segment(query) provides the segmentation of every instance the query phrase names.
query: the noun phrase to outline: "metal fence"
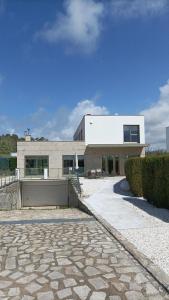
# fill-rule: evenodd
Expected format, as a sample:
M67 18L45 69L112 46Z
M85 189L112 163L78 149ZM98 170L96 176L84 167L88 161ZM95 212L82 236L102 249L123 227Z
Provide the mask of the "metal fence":
M79 195L81 195L82 192L81 187L81 186L78 174L70 174L69 177L69 179Z
M18 181L18 177L15 171L14 169L14 171L4 170L0 170L0 188L4 187L16 181Z
M77 174L79 175L77 176L83 176L84 174L84 168L78 168L78 170L76 170L72 168L53 168L51 165L50 169L45 168L45 169L39 168L24 168L26 169L20 168L19 170L21 179L39 179L57 179L66 178L72 175ZM44 173L46 169L47 172L46 174L46 178Z

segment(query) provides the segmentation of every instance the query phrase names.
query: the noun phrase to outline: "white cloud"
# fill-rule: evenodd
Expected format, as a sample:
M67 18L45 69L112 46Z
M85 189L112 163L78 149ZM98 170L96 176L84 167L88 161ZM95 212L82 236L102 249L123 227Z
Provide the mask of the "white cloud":
M0 134L4 134L8 133L9 134L13 134L15 133L15 129L13 128L11 123L12 123L8 117L4 115L0 115L0 125L1 123L0 130Z
M47 23L41 31L36 34L36 37L40 37L48 42L53 43L60 41L66 41L86 52L90 52L95 49L100 33L102 29L102 18L104 14L104 7L103 3L93 0L66 0L64 3L65 10L65 14L57 14L55 22L51 23Z
M142 16L158 15L159 14L167 9L169 4L169 0L112 0L111 3L111 7L113 16L117 17L130 18Z
M64 108L60 109L51 117L49 115L49 117L45 122L43 126L43 120L47 119L43 117L43 113L45 116L45 111L41 109L37 114L35 118L35 113L33 117L38 122L38 126L33 128L32 133L35 136L44 136L48 138L50 140L72 140L74 132L79 123L83 116L84 115L88 113L97 115L101 114L105 115L109 113L106 107L97 105L91 100L83 100L79 102L78 102L76 106L70 111ZM41 120L40 124L39 120Z
M64 107L60 108L55 112L49 113L45 108L41 107L34 113L19 120L15 120L10 118L6 116L0 115L0 134L12 133L16 133L20 136L24 136L24 131L28 128L30 128L33 137L44 137L50 140L72 140L74 132L83 116L88 113L91 114L97 114L95 115L101 114L105 115L109 113L106 107L97 105L96 106L95 101L91 100L83 100L78 102L75 107L71 110Z
M166 84L164 86L160 87L160 93L159 100L153 104L153 105L146 109L140 112L141 115L142 113L145 117L146 135L146 142L151 144L153 147L157 148L161 148L165 149L166 147L166 127L169 126L169 79Z
M84 115L90 113L88 114L103 115L107 115L108 113L108 111L106 107L104 106L97 106L93 101L89 100L84 100L80 102L79 101L76 106L71 112L68 119L68 122L65 127L62 131L62 136L66 137L64 138L69 138L73 136L74 132L80 121Z

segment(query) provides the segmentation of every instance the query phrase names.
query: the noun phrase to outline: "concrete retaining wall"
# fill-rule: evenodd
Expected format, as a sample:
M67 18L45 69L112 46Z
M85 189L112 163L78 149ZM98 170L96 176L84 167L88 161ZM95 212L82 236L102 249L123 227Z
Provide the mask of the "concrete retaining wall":
M21 203L20 188L20 184L19 182L15 182L7 186L0 189L0 209L5 210L9 210L20 209L21 207Z
M88 209L82 202L81 200L81 196L78 193L75 188L72 184L70 180L68 185L69 197L69 207L79 208L81 210L90 215L92 215L92 214Z
M43 206L48 205L65 206L69 207L78 208L88 213L90 213L80 200L80 196L72 184L70 180L58 180L56 181L39 181L17 182L13 183L5 187L0 189L0 209L5 210L11 210L20 209L24 206Z

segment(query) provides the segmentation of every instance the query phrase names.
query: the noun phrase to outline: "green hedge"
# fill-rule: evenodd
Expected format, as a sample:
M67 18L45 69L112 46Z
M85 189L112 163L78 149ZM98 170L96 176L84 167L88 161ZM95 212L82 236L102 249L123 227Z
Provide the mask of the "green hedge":
M169 208L169 155L167 156L160 156L156 157L146 158L143 161L142 172L144 173L142 174L143 182L142 180L143 186L143 195L147 200L155 205L155 206Z
M155 156L144 158L135 158L129 159L126 163L125 168L126 172L126 176L131 188L132 192L137 196L142 196L157 207L169 208L169 155L163 155L159 156Z
M131 158L127 160L125 164L125 171L126 177L129 183L130 187L130 188L132 192L135 196L141 196L143 195L142 186L142 158Z

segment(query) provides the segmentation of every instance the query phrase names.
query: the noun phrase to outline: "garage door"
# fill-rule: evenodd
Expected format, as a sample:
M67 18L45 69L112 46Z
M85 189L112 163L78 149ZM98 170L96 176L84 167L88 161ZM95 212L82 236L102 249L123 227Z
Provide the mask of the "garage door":
M22 206L26 207L33 206L63 206L68 205L68 181L66 180L57 180L53 181L49 180L43 180L38 181L22 181Z

